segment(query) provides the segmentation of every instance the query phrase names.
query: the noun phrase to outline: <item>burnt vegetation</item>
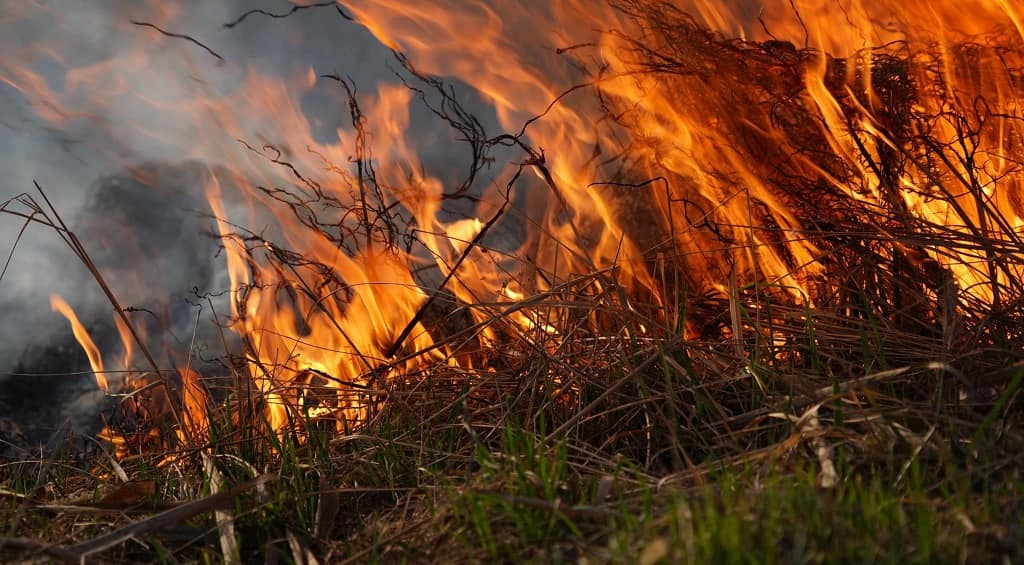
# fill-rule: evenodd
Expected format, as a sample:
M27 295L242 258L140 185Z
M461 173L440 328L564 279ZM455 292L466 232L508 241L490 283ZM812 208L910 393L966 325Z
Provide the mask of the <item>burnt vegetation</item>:
M309 369L275 391L291 408L285 433L273 434L262 415L267 396L254 389L243 366L259 356L250 340L225 356L223 380L210 379L209 429L153 442L142 439L116 462L99 445L74 455L58 450L9 458L2 471L8 532L0 547L7 556L124 562L145 557L313 562L467 559L620 561L639 554L643 563L770 557L772 561L1008 560L1020 559L1021 409L1024 256L1017 218L1024 216L1021 133L1024 66L1020 35L991 36L947 54L975 71L949 77L934 45L890 44L838 58L781 41L743 42L706 30L666 2L613 2L636 26L630 33L609 31L626 49L628 71L612 77L607 67L581 68L585 80L554 104L586 97L605 111L599 127L621 129L622 146L594 149L604 164L588 189L617 204L626 237L638 242L652 285L629 280L619 266L553 273L500 244L502 224L521 218L511 196L527 171L567 207L548 168L559 149L532 147L528 131L491 134L460 102L455 89L396 53L406 85L467 147L469 167L442 199L448 205L478 200L495 155L516 155L517 166L498 192L505 196L445 272L426 266L416 274L427 295L413 318L382 347L388 358L363 360L360 379ZM422 255L428 247L405 199L417 199L416 171L399 187L378 178L368 123L347 78L331 75L360 139L351 162L330 164L352 190L346 201L322 190L314 173L299 170L274 146L247 146L293 176L290 186L259 186L267 201L288 210L314 236L352 257L363 252ZM673 147L643 134L639 112L599 87L628 75L672 103L705 117L705 135L746 160L743 174L712 163L703 173L734 192L716 194L660 160ZM351 299L349 283L333 266L312 261L271 236L238 229L231 237L276 280L263 280L254 266L251 286L286 308L302 294L313 304ZM462 263L497 261L530 292L518 301L469 303L453 294ZM722 222L714 211L730 198L743 199L749 223ZM770 252L781 259L792 278L770 277L758 269L757 256ZM811 72L836 104L827 115L808 92ZM577 224L565 209L566 229L585 243L599 226ZM422 328L432 336L432 351L417 350L409 336ZM811 250L817 269L809 269L791 249L796 240ZM347 420L339 405L366 407L359 420ZM928 202L946 203L942 218L920 211ZM243 288L234 296L242 313L251 295ZM126 422L145 409L123 403ZM515 321L520 312L532 317L532 328ZM745 184L752 174L761 181L757 191Z

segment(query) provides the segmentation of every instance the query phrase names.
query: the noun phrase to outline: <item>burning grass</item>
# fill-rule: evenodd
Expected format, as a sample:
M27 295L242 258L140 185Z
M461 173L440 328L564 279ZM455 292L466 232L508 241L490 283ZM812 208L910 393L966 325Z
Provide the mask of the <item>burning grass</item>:
M468 144L472 162L454 189L442 190L404 164L393 170L372 157L372 117L363 114L351 85L335 75L349 105L354 156L346 168L332 166L346 190L340 193L272 147L245 147L288 175L291 184L250 186L303 240L249 232L229 222L220 203L222 177L211 173L208 191L235 290L225 328L241 335L242 349L225 353L225 385L199 378L187 363L175 373L155 369L122 404L121 421L104 432L118 447L99 444L84 453L62 453L60 437L42 455L5 464L3 505L10 518L2 551L21 557L136 559L283 559L297 562L479 560L692 562L978 560L1021 558L1021 321L1020 161L1022 52L1019 34L994 35L952 47L910 40L837 57L781 41L729 40L664 2L613 2L621 28L603 35L603 65L578 68L584 79L517 134L488 135L450 88L400 55L409 89ZM593 146L583 179L566 174L558 147L535 148L529 135L587 95L607 133ZM525 224L538 219L514 205L516 190L530 181L546 193L545 223L517 250L495 235L509 218ZM480 176L498 151L519 153L502 183L481 189ZM89 264L83 247L56 216L23 197L30 218L60 231ZM437 210L464 199L481 203L479 218L442 223ZM563 52L586 63L580 45ZM586 214L585 201L608 213Z

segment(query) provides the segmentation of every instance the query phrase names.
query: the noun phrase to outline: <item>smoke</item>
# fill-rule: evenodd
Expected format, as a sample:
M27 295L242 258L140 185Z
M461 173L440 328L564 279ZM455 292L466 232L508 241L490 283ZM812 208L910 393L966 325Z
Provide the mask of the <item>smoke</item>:
M212 358L224 349L210 306L226 320L229 285L203 189L213 174L221 182L229 215L247 218L256 232L270 224L268 212L248 206L220 167L247 153L240 140L257 147L276 142L279 124L266 116L246 114L237 125L239 140L219 130L224 124L182 118L192 100L245 98L248 77L259 75L289 81L329 74L346 78L361 96L373 96L379 84L398 84L402 71L393 54L356 23L346 20L332 7L299 10L283 20L256 13L230 29L223 26L250 10L285 13L294 5L280 0L141 2L134 0L100 0L55 3L0 0L0 151L0 198L31 192L36 181L84 245L135 323L145 329L147 344L162 363L191 350L198 357ZM60 294L73 307L114 367L120 350L110 304L88 271L52 230L33 224L22 234L19 218L0 216L0 261L13 249L13 258L0 285L0 410L38 431L54 428L70 416L80 432L96 425L100 396L66 321L49 307L49 295ZM413 104L410 137L427 173L445 181L458 179L467 156L457 148L453 134L424 107ZM319 80L296 104L315 142L336 143L338 128L352 127L347 98L335 80ZM493 108L460 82L450 81L461 102L480 119L490 133L498 130ZM168 37L152 27L131 22L146 22L195 40ZM464 217L470 210L448 210L450 217Z
M33 190L35 180L75 232L136 323L146 330L146 340L156 356L221 345L208 311L211 302L226 316L228 283L203 188L223 156L193 154L194 140L206 134L173 113L160 110L200 94L217 96L238 89L250 72L290 78L303 69L346 76L369 91L379 82L396 82L391 54L361 28L330 9L301 10L284 20L255 15L230 30L222 25L251 9L286 12L292 4L278 1L180 1L170 5L123 0L58 3L0 0L0 167L0 200ZM95 426L100 396L90 375L71 375L89 369L63 318L49 309L49 295L58 294L68 300L108 356L119 350L111 306L88 271L52 230L34 224L19 236L22 225L18 218L0 215L0 253L4 259L13 248L13 257L0 284L0 411L10 415L33 439L70 416L81 432ZM317 137L329 141L348 116L337 84L316 87L300 104ZM169 40L154 29L130 24L132 20L156 23L168 31L190 35L223 57L223 62L188 40ZM224 188L229 210L244 207L229 184ZM29 75L39 79L43 87L28 92ZM273 140L273 130L256 133ZM205 318L195 324L200 306Z
M245 97L246 79L255 74L287 80L332 73L356 86L358 96L372 96L380 84L398 84L400 68L392 53L356 23L346 20L332 7L300 10L283 20L256 13L230 29L223 26L251 9L284 14L293 4L272 0L145 2L114 0L66 3L0 1L0 171L0 198L27 192L39 200L32 183L37 182L80 240L145 337L145 342L161 364L181 362L184 353L193 352L193 366L224 353L222 333L211 318L211 305L222 323L227 319L229 282L203 189L213 174L219 178L229 215L248 218L256 232L270 224L268 212L249 208L220 167L246 152L239 143L275 143L278 124L261 115L245 115L239 141L217 130L218 124L181 119L184 100ZM0 287L0 413L8 414L36 441L70 417L78 432L89 433L98 426L99 403L103 401L65 319L50 310L49 295L60 294L76 311L105 355L108 366L119 367L120 343L113 321L113 308L88 271L52 230L33 224L22 235L20 218L0 216L0 254L14 253ZM453 150L453 135L425 108L415 105L411 115L412 138L429 175L455 180L465 155ZM297 103L315 141L335 144L338 128L352 127L347 98L337 82L320 79ZM497 123L491 108L458 82L453 83L463 100L490 129ZM169 39L151 27L133 25L132 21L152 23L169 32L188 35L204 46L182 39ZM197 151L209 147L212 133L224 149Z
M89 247L90 257L140 330L149 349L157 353L189 350L200 295L211 292L216 283L216 241L208 235L212 229L201 190L206 167L198 163L179 164L143 163L128 172L99 177L86 191L87 199L70 227ZM71 416L80 429L96 421L96 404L101 398L90 374L77 374L89 369L82 352L72 338L68 324L45 306L45 295L28 290L23 297L9 298L2 304L4 343L16 363L0 390L0 402L35 414L35 422L57 423L63 416ZM123 354L112 316L113 308L81 263L74 257L62 265L54 263L54 256L33 256L36 266L49 269L41 285L73 302L79 317L88 325L92 336L106 356L106 367L120 367ZM202 324L199 344L209 343L210 324ZM22 266L14 280L37 275ZM119 374L107 377L116 382Z

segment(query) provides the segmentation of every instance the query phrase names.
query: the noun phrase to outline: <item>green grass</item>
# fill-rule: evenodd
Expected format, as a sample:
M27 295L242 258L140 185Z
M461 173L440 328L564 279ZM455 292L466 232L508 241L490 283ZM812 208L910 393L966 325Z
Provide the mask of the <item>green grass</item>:
M814 240L825 275L805 282L815 301L752 270L740 273L732 255L749 252L733 232L762 230L767 251L776 226L687 225L721 244L727 260L695 264L676 223L665 227L664 244L645 258L660 288L637 290L616 264L582 275L525 264L522 289L544 287L521 304L451 304L448 312L418 316L442 356L473 361L457 369L444 361L403 373L385 365L366 375L325 375L373 381L379 403L366 422L336 425L293 410L285 430L269 430L250 380L216 396L207 436L178 446L172 463L151 448L114 463L107 453L58 440L0 464L0 561L69 556L59 551L141 523L176 504L206 500L218 491L270 477L233 497L218 518L211 508L144 531L89 555L99 561L310 563L371 562L702 563L969 563L1024 561L1022 361L1024 287L1013 276L991 277L1003 287L1000 304L983 304L966 289L936 290L952 273L934 260L980 249L1008 273L1022 273L1019 234L961 230L968 217L935 226L909 213L902 197L869 205L854 197L828 216L821 171L859 195L866 165L897 179L916 166L941 190L928 198L989 197L983 188L931 170L940 162L966 163L953 144L935 144L926 134L948 116L977 114L977 105L944 110L940 116L905 115L907 130L920 132L900 157L832 155L803 92L804 78L767 47L718 38L656 9L649 32L673 53L651 71L638 59L637 73L661 72L666 95L691 91L711 68L731 73L728 88L749 98L774 130L796 122L784 160L748 146L750 161L762 161L780 194L807 200L792 203L800 228L777 235ZM332 265L311 265L298 253L261 255L283 278L265 283L280 289L343 289ZM694 180L664 173L668 215L690 204L684 191ZM558 331L526 330L501 314L526 305ZM334 225L339 208L292 208L304 225ZM466 118L444 84L405 69L444 97L447 122ZM723 139L754 143L748 115L739 129L719 131ZM359 181L378 188L369 157L358 155ZM906 76L876 64L877 80L905 86ZM477 324L464 314L446 317L469 306L494 318ZM823 159L824 166L791 168L800 154ZM121 473L143 492L121 497ZM916 155L924 146L936 164L922 169ZM341 214L351 220L367 214L365 202ZM387 233L387 241L415 240L415 228L409 234ZM895 56L876 53L873 59L897 69ZM237 358L261 359L257 351L223 352ZM495 344L479 338L486 326L500 336ZM733 179L732 171L709 171L707 178ZM527 165L546 172L531 149ZM92 264L77 239L73 246L86 265ZM881 148L900 140L866 139ZM686 62L674 79L670 61ZM857 139L870 135L853 127L846 133ZM931 262L907 261L910 251ZM706 127L732 123L715 117ZM473 119L460 132L477 132ZM325 214L314 224L304 214ZM400 210L388 200L379 209Z
M1024 484L1018 455L1007 453L1001 440L974 441L985 436L981 427L952 436L954 421L933 433L925 448L916 449L897 434L858 438L834 426L828 435L839 480L834 488L820 487L818 458L805 440L785 443L797 429L785 423L762 448L739 458L708 450L695 466L659 477L651 475L649 463L621 453L607 458L571 435L551 438L545 416L525 424L507 411L500 426L476 427L446 422L419 427L417 416L396 410L385 414L375 425L347 438L327 434L254 436L245 441L231 441L228 428L212 434L211 456L230 485L269 471L277 478L264 489L242 495L230 509L243 562L273 554L285 562L297 562L296 550L337 559L425 562L441 559L511 562L770 563L905 563L1017 561L1024 558L1024 514L1019 503ZM14 495L30 495L41 471L46 475L35 495L39 503L79 498L96 501L118 481L94 476L110 465L99 458L77 467L62 447L48 466L10 463L0 468L5 494L0 501L5 529L10 530L24 500ZM114 560L152 559L170 563L172 554L200 562L221 562L217 529L209 513L139 538L142 546L128 544L100 555ZM64 544L136 521L138 514L93 516L50 511L34 501L18 519L15 535ZM152 502L194 499L210 493L210 483L194 456L186 456L172 467L157 468L146 458L122 462L132 480L156 479ZM994 402L977 424L989 425L1013 406L1009 400ZM706 445L681 427L675 434L680 448ZM667 363L658 363L656 373L665 384L681 377ZM8 546L6 555L28 555ZM894 421L876 430L900 428Z
M212 461L224 489L269 474L271 482L242 493L224 511L234 529L223 529L211 510L141 534L92 556L110 561L221 562L226 558L221 538L230 537L242 562L267 559L299 563L309 554L322 561L384 562L693 563L904 563L1017 561L1024 558L1020 418L1021 368L980 356L982 369L1005 375L990 391L968 390L951 370L931 362L928 341L906 337L880 315L851 320L824 309L775 303L758 317L744 301L745 347L759 356L732 358L734 342L686 342L675 332L677 321L660 333L637 333L636 311L607 307L621 330L607 332L615 339L566 341L556 356L538 353L482 376L439 366L393 383L389 396L367 424L344 434L298 413L282 433L266 433L266 424L245 427L238 394L212 410L206 442L180 448L174 463L158 465L166 454L142 453L118 464L133 484L152 481L153 487L98 513L52 506L102 506L121 485L115 465L95 447L83 452L61 438L44 449L41 462L5 462L0 468L0 525L9 539L1 551L6 560L41 554L49 544L66 547L133 524L179 501L199 500L215 493L214 475L202 460ZM893 356L908 365L867 375L863 367L890 367ZM833 487L821 480L826 464L836 470ZM568 389L565 374L579 377Z
M1017 536L1024 526L1024 514L1017 505L1023 478L1018 467L993 481L967 468L914 461L907 465L858 467L839 461L840 480L836 488L824 489L818 485L818 468L810 464L767 461L760 465L710 471L692 486L641 484L623 468L617 477L615 491L607 502L593 500L596 478L570 474L565 447L524 444L522 431L509 431L500 456L481 454L483 483L467 492L457 492L454 513L457 538L467 556L484 551L493 558L521 562L576 562L583 557L590 562L634 562L639 555L642 563L882 563L985 562L1005 557L1014 562L1024 556L1024 544Z
M648 556L652 562L681 563L884 563L982 562L1005 555L1018 560L1024 547L1010 532L1019 530L1022 517L1019 511L1001 508L1020 485L1020 476L1007 481L1002 493L973 493L966 484L941 494L928 488L917 477L903 486L893 487L891 475L872 472L846 476L835 489L823 490L815 485L815 469L787 475L756 478L748 474L720 476L714 483L686 494L670 492L661 495L672 500L647 520L623 521L629 527L612 529L607 548L612 560L626 562L633 555Z

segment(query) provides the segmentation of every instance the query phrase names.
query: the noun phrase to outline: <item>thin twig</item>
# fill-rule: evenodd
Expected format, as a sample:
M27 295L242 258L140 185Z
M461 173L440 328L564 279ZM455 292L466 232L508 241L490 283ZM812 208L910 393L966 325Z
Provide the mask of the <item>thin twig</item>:
M188 35L180 34L167 31L154 24L147 22L143 22L132 20L131 23L138 26L151 28L166 36L186 40L202 48L222 62L224 61L224 58L219 54L206 45L194 38Z
M354 18L345 12L336 0L329 0L327 1L304 5L293 5L289 11L281 13L275 13L260 9L252 9L242 14L234 20L233 20L222 25L226 28L232 28L240 24L252 15L260 15L272 18L279 19L286 18L301 10L324 7L335 7L338 13L346 20L354 21Z

